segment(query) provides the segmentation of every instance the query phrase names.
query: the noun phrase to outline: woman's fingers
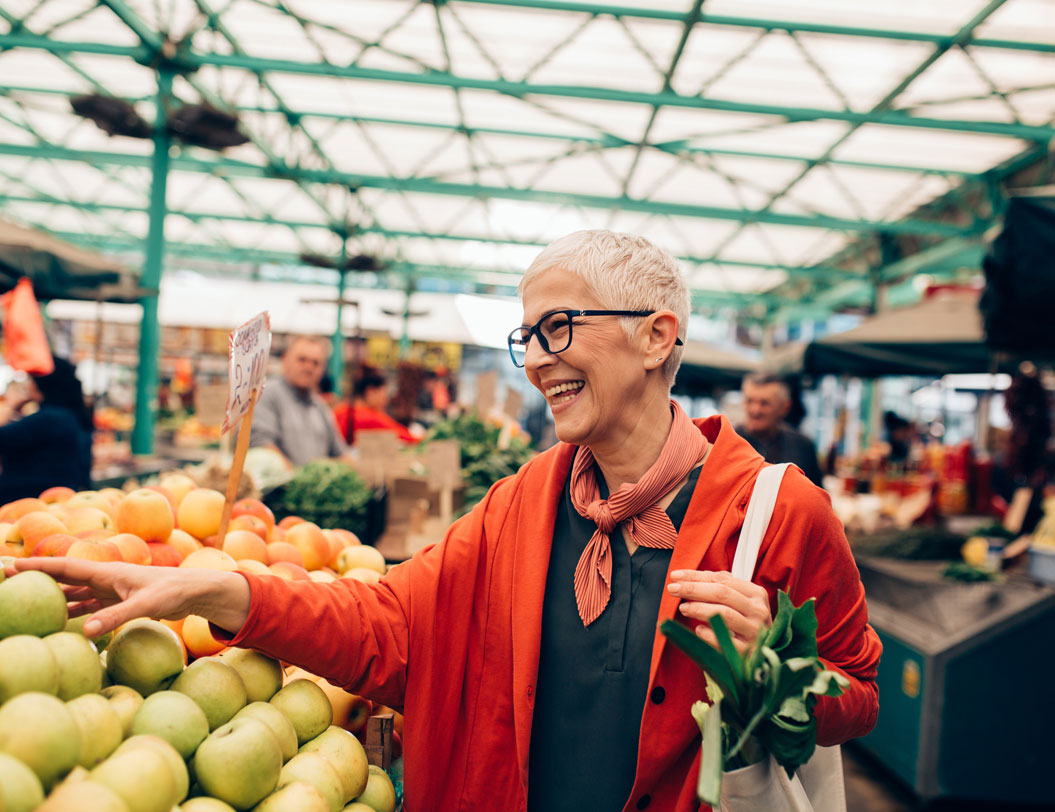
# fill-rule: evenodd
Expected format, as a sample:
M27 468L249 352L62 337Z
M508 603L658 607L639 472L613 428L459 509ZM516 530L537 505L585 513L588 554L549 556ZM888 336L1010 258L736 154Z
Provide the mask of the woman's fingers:
M735 637L740 637L752 643L757 636L761 627L759 623L724 605L700 602L684 602L679 607L679 612L684 616L709 623L714 616L720 616L731 634Z
M683 571L673 571L668 589L670 593L688 601L698 601L727 606L746 616L765 624L771 623L768 593L761 586L735 578L728 573L720 572Z
M700 624L695 631L697 636L703 641L717 650L721 648L717 640L716 636L711 628L704 624ZM733 636L733 645L741 655L745 654L750 648L750 644L746 641L740 638Z
M74 586L85 586L105 583L107 575L121 571L113 568L122 568L130 565L107 562L94 562L81 559L61 557L31 557L33 558L17 559L14 563L15 571L37 570L45 573L61 583Z

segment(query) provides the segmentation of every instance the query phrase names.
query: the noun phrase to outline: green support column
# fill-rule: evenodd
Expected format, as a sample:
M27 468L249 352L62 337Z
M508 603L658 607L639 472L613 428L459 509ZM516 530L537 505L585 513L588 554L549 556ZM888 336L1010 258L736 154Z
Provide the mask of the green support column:
M332 337L332 346L328 370L333 383L334 394L339 398L344 392L344 358L343 311L347 272L345 266L347 251L346 243L342 243L342 248L338 265L339 278L337 292L336 315L336 324L335 331Z
M154 435L157 409L159 344L158 297L165 251L164 227L167 210L166 195L171 140L166 127L166 106L172 94L173 71L163 66L158 70L158 89L153 140L152 177L148 230L143 267L141 274L141 286L154 292L140 300L143 312L141 324L134 424L131 443L133 454L151 454L154 450Z

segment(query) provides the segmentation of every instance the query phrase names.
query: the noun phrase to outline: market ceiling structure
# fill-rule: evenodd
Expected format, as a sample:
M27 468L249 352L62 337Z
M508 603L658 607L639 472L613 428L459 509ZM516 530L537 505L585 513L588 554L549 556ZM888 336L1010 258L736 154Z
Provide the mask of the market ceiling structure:
M84 246L139 259L144 286L155 286L165 264L238 271L261 265L318 281L322 266L363 255L383 258L388 270L373 283L507 289L542 245L576 228L605 227L645 234L682 258L699 309L727 308L772 319L834 310L868 297L878 284L978 267L984 240L1015 173L1046 160L1055 121L1055 5L1048 0L635 0L30 0L0 0L0 213ZM237 116L236 147L200 147L187 117L213 111ZM88 118L87 97L97 111L113 100L126 119L112 137Z

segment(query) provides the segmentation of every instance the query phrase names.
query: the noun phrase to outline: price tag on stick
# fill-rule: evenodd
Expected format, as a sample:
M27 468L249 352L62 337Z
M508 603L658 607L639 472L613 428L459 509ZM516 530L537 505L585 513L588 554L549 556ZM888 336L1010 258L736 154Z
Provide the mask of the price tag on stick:
M228 527L250 439L253 411L262 391L265 382L271 341L271 334L268 313L263 312L232 332L228 340L230 371L226 414L222 431L226 433L237 424L239 428L235 451L228 479L225 501L216 545L221 547Z

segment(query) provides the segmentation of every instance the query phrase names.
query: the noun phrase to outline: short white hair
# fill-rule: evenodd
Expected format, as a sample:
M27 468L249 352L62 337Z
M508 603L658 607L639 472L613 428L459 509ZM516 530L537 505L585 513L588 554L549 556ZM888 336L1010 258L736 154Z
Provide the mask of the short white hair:
M543 249L526 270L517 290L522 296L525 286L549 270L558 268L578 275L605 309L671 310L678 318L678 336L684 342L690 308L690 293L676 261L670 253L640 236L606 230L581 230L560 238ZM661 368L668 388L672 386L681 361L684 347L675 345ZM628 340L640 324L640 319L629 317L619 320Z

